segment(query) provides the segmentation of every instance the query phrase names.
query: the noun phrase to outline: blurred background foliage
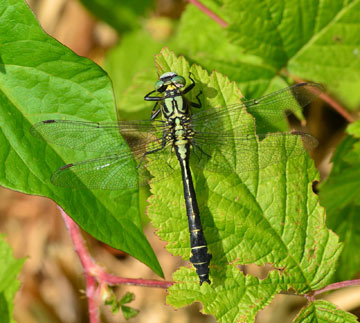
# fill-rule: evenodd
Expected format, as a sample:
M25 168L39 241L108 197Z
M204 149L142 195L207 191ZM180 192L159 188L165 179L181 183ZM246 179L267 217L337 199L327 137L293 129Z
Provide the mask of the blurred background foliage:
M149 105L144 102L143 95L152 89L157 76L153 61L155 55L165 46L186 57L189 61L199 63L210 72L215 69L227 75L238 83L247 98L252 98L285 86L290 77L282 69L289 61L272 64L260 60L252 51L239 52L238 47L228 42L223 29L197 8L183 0L27 0L28 4L35 14L44 30L79 55L90 58L103 67L112 79L118 114L122 119L135 119L148 118L150 114ZM0 230L6 233L17 257L30 256L21 274L22 287L16 297L14 315L17 322L88 322L86 298L81 291L84 285L80 264L54 203L44 198L28 196L1 188L0 201ZM127 291L135 292L136 300L129 305L142 311L132 322L214 322L213 318L199 314L199 303L176 311L168 306L164 306L166 291L152 289L150 298L148 289L135 287L118 287L117 292L122 296ZM320 140L320 145L313 156L324 178L330 169L329 161L335 146L343 139L346 121L324 104L315 114L310 109L307 113L309 131ZM124 254L87 237L96 260L120 276L156 278L149 268ZM257 322L290 322L306 301L303 297L277 295L271 304L257 315ZM149 224L145 231L163 267L166 278L170 278L173 271L181 265L181 258L169 255ZM339 290L326 297L342 308L360 315L360 288L355 287L349 290ZM359 105L360 92L358 87L344 89L339 88L337 93L349 110L355 110ZM103 322L124 322L121 314L114 316L108 309L103 308ZM222 1L202 1L219 14ZM296 72L300 63L295 61L288 65ZM329 88L336 92L336 84L328 82ZM324 76L323 80L310 80L325 83L330 76ZM227 8L227 14L231 17L231 8ZM354 95L349 96L346 91L353 91ZM333 42L342 42L341 36ZM262 271L255 266L251 270Z

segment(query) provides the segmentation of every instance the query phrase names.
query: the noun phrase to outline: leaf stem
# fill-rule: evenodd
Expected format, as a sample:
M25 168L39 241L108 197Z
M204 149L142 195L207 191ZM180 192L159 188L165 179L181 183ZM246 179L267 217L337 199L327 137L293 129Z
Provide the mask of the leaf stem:
M327 103L345 119L350 123L352 123L356 120L354 118L342 105L329 95L325 93L321 93L319 96L323 101ZM295 76L291 75L290 75L290 76L295 82L300 83L307 82Z
M100 322L99 309L101 302L101 287L105 284L111 285L122 284L147 287L168 288L174 283L172 282L155 280L123 278L110 274L104 269L96 263L90 254L80 230L79 226L59 207L60 212L68 230L74 245L75 250L78 255L83 268L86 282L86 295L88 299L89 313L91 323L96 323Z
M82 236L79 228L77 224L59 207L62 217L70 234L72 240L76 251L80 259L84 272L86 284L86 295L88 300L89 312L89 321L92 323L96 323L100 322L99 310L100 298L99 291L97 287L97 282L95 276L91 274L94 261L89 253L84 240Z
M228 25L227 22L222 19L211 10L201 3L200 1L196 0L187 0L191 3L196 6L207 15L216 22L221 25L221 27L225 28Z
M334 283L327 286L321 289L313 291L312 294L314 296L323 293L327 291L333 290L341 288L353 286L360 285L360 279L356 279L354 280L350 280Z

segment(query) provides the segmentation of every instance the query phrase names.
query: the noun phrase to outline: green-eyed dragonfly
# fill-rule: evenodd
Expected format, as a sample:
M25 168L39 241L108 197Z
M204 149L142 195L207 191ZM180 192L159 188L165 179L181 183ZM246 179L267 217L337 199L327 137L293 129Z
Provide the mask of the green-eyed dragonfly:
M148 181L149 174L144 166L150 158L151 169L155 171L155 180L169 176L174 170L177 162L181 170L185 202L190 234L190 242L192 255L190 259L200 279L200 285L204 282L210 283L209 274L209 266L211 258L201 224L200 215L190 168L190 150L195 160L194 167L223 173L244 172L253 171L305 153L304 145L310 149L317 145L317 140L310 135L302 132L272 133L261 133L262 125L255 124L243 121L244 113L249 112L253 115L261 115L270 118L272 123L280 122L291 110L302 108L312 101L323 88L318 84L304 83L294 85L254 100L245 101L231 106L207 109L194 114L189 113L191 108L201 108L200 93L196 96L197 102L191 102L183 96L195 87L195 82L189 73L191 84L186 88L185 78L173 72L167 72L160 76L155 85L155 89L147 94L143 99L156 102L150 120L112 122L108 123L99 123L64 120L49 120L36 123L31 130L32 134L48 142L78 150L100 152L103 156L98 158L63 166L54 173L51 179L53 184L66 187L79 188L119 190L131 190ZM287 154L281 148L285 144L292 146ZM126 141L121 141L119 132ZM155 119L162 114L162 120ZM160 96L152 96L156 92ZM176 158L174 162L174 150Z

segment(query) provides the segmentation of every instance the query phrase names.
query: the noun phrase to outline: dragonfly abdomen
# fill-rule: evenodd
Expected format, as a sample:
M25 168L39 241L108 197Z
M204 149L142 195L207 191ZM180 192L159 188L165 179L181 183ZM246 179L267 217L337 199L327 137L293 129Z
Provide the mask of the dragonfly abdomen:
M210 284L209 275L209 266L212 255L208 253L207 243L203 231L195 192L191 173L189 163L190 144L188 143L181 145L175 145L175 151L181 167L183 187L190 234L190 243L192 256L189 261L193 264L200 279L200 286L204 281ZM183 152L184 149L185 155Z

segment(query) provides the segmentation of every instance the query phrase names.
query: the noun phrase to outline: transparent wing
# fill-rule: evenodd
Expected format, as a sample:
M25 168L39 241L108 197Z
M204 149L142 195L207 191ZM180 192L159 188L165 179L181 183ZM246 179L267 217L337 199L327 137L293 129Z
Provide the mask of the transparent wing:
M147 161L144 155L139 153L132 152L121 154L116 154L67 165L63 166L54 173L51 178L51 182L57 186L75 188L83 188L109 190L130 190L142 185L146 185L151 177L145 167ZM169 147L165 147L160 151L156 152L156 158L152 158L151 162L151 166L159 175L155 180L160 180L171 175L175 169L169 163ZM157 145L153 143L153 148Z
M169 161L169 143L164 142L163 135L166 130L164 122L147 120L99 123L77 121L49 120L35 124L31 129L31 133L36 137L43 139L48 142L74 149L104 153L113 153L111 155L63 166L53 174L51 180L54 185L75 188L105 189L112 190L129 190L146 184L151 177L145 167L150 152L156 154L151 166L161 175L154 180L159 180L170 175L174 170ZM131 151L121 138L120 133L125 139L127 144L131 147Z
M202 132L213 132L216 128L220 133L232 132L237 128L238 134L247 135L254 133L253 127L248 122L236 117L241 115L245 110L255 116L257 120L256 129L258 133L264 132L266 125L261 125L261 117L266 117L272 124L276 124L282 120L293 111L297 111L307 105L319 95L323 89L321 85L313 83L301 83L269 94L258 99L248 100L238 104L223 107L208 109L193 115L191 123L195 131ZM236 124L229 120L236 118Z
M40 138L50 143L78 150L89 151L93 151L105 153L121 153L128 150L118 133L121 133L130 147L135 147L141 144L144 145L153 141L160 137L165 129L164 122L160 121L141 120L137 121L127 121L119 122L99 123L65 120L47 120L35 124L30 131L33 136ZM142 149L140 146L138 149Z
M196 167L202 168L211 171L223 173L230 173L235 172L239 173L253 171L258 169L262 169L270 165L285 161L291 158L295 158L305 153L307 149L311 149L317 146L318 142L313 136L302 132L295 132L291 133L276 133L264 135L252 135L236 137L237 136L221 136L215 133L196 136L193 141L194 146L193 150L196 157Z
M131 155L113 155L72 164L65 165L59 169L52 175L51 180L54 185L58 186L74 188L106 189L113 190L126 190L136 188L138 185L138 181L136 171L136 165L134 160Z

